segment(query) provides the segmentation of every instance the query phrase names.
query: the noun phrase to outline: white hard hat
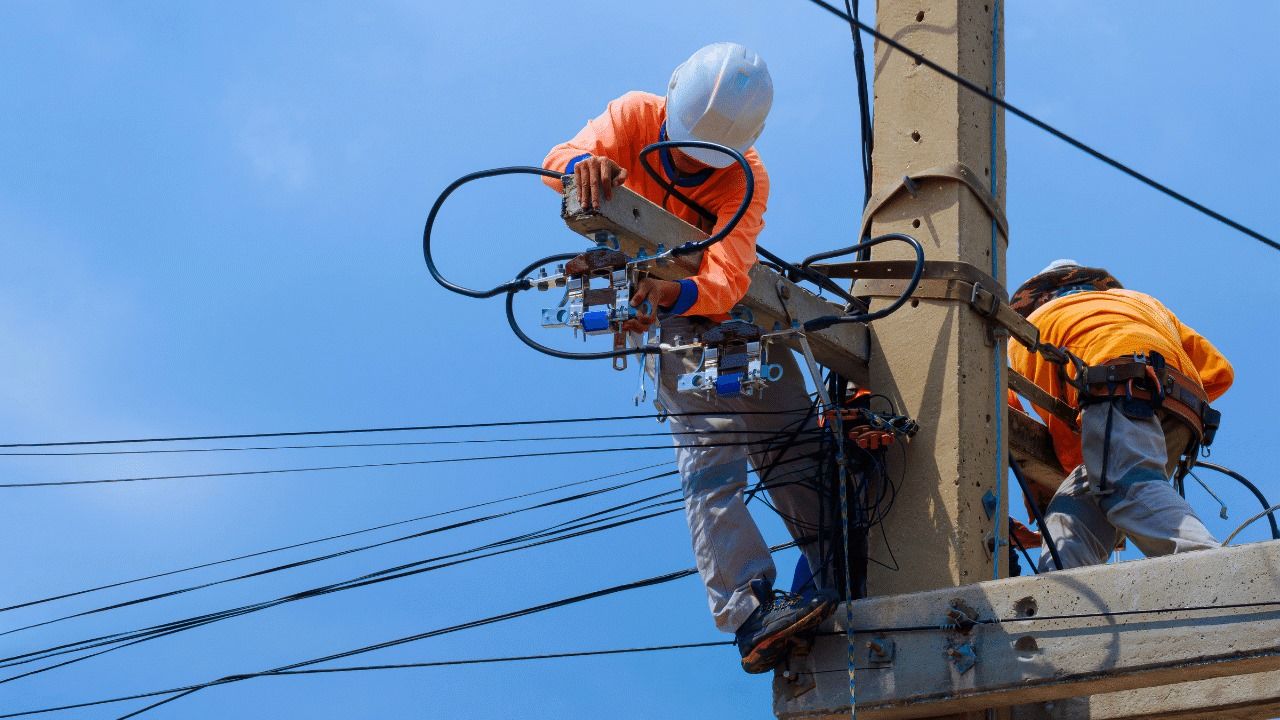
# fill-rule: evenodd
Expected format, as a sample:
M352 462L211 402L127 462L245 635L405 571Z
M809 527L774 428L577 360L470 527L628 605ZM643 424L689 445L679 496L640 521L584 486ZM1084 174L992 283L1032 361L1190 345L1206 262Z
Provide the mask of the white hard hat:
M723 144L744 153L760 135L772 103L773 87L767 66L757 53L737 43L721 42L702 47L674 71L667 92L667 136L672 141L698 140ZM735 161L724 153L702 148L679 148L682 152L705 164L719 168L731 165Z

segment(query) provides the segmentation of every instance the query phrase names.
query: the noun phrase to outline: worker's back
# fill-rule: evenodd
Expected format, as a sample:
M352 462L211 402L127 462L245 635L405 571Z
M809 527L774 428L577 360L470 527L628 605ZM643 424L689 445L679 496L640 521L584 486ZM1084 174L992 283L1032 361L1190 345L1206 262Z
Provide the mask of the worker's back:
M1163 356L1168 364L1188 377L1201 383L1209 399L1214 401L1228 389L1233 379L1233 371L1228 361L1211 343L1182 322L1164 305L1149 295L1127 289L1076 292L1048 301L1027 317L1039 329L1041 342L1064 348L1083 360L1088 365L1099 365L1126 355L1155 352ZM1028 378L1038 386L1072 406L1077 406L1076 392L1063 381L1057 365L1015 343L1010 343L1009 358L1012 369ZM1079 439L1067 425L1042 410L1065 470L1080 463Z

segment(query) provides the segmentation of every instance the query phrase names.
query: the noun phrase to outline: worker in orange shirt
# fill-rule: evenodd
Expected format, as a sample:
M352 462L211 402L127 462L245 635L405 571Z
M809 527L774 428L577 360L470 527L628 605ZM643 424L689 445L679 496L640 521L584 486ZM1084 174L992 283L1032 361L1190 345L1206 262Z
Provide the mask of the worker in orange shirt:
M772 101L772 81L764 61L753 51L733 43L715 43L697 51L674 71L665 96L632 91L615 100L572 139L551 149L542 166L573 177L583 208L595 208L621 184L708 233L718 230L738 209L746 188L745 172L728 154L704 148L666 148L658 151L660 181L645 174L638 156L643 147L661 140L714 142L744 154L755 179L755 193L743 217L731 233L704 252L697 275L677 282L648 278L640 281L630 302L639 309L647 299L654 310L641 310L626 328L640 333L657 321L663 343L691 342L719 322L746 293L769 193L768 175L753 145L762 130ZM813 480L811 453L777 438L810 427L809 397L793 354L782 348L768 358L783 367L782 378L754 396L708 397L676 391L676 377L697 370L692 354L663 356L657 398L670 420L695 558L718 629L735 634L745 671L763 673L781 662L794 636L812 631L834 608L835 594L824 589L801 595L772 590L777 571L767 545L744 504L749 462L764 479L770 497L813 568L827 567L817 548L821 505L817 488L796 480ZM692 201L693 207L672 196L678 192ZM560 191L560 181L548 178L548 184Z
M1041 342L1064 349L1079 359L1063 367L1017 344L1009 345L1010 367L1071 407L1080 407L1079 434L1066 422L1037 407L1046 421L1062 467L1073 468L1048 505L1045 521L1064 569L1105 562L1123 533L1148 557L1219 546L1200 519L1168 481L1180 467L1190 468L1201 445L1209 443L1217 426L1217 413L1208 406L1228 389L1234 379L1231 365L1210 342L1188 327L1154 297L1126 289L1105 269L1082 266L1071 260L1058 260L1020 286L1009 304L1038 328ZM1041 571L1052 569L1047 539L1039 562Z

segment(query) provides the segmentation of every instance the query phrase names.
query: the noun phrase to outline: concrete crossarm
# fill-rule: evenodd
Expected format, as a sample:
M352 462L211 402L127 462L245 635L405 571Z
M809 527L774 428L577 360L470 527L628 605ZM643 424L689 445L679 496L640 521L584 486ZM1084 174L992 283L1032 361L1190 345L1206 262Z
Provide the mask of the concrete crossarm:
M1230 704L1238 708L1275 702L1274 688L1248 681L1247 674L1280 671L1280 604L1230 608L1225 606L1280 601L1280 540L1264 543L973 584L956 588L855 601L853 615L856 628L938 627L955 600L980 620L999 618L1005 622L977 625L967 633L956 630L890 630L856 633L858 716L865 719L931 717L1079 697L1240 676L1238 684L1220 679L1214 687L1233 689ZM849 717L845 638L841 635L820 637L809 655L790 660L795 679L775 678L775 714L786 719ZM1128 698L1165 698L1156 713L1176 712L1176 703L1159 694L1133 693ZM1220 608L1106 616L1096 614L1193 607ZM890 650L891 659L869 655L870 640ZM841 610L824 628L843 632ZM956 663L971 652L976 662L963 671ZM817 686L805 691L806 678Z
M1010 720L1265 720L1280 717L1280 670L1218 678L1019 706L1013 709Z
M565 184L562 213L567 226L588 238L601 229L617 234L622 251L635 257L641 249L653 256L659 243L669 249L690 241L705 239L706 234L625 187L615 189L611 200L603 200L598 211L583 211L571 180ZM793 319L801 323L816 317L843 314L842 307L819 297L758 263L750 270L751 286L740 304L753 311L755 323L767 331L789 327ZM837 371L847 379L864 386L867 381L867 361L870 341L867 326L859 324L844 324L807 335L817 362ZM700 253L679 258L665 265L652 267L651 274L662 279L675 280L688 277L698 272Z

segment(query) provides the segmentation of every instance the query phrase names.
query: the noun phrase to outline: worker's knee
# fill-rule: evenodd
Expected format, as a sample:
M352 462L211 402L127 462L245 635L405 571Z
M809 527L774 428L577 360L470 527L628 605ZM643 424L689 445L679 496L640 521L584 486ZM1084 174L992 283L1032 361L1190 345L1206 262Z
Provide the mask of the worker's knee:
M1160 472L1150 467L1139 466L1131 469L1111 485L1111 492L1101 498L1099 504L1105 512L1111 513L1115 507L1135 494L1135 489L1143 484L1155 482L1163 484L1167 482L1167 478Z
M731 493L739 491L745 485L747 476L747 462L744 457L727 462L692 469L682 475L682 490L685 498L715 494Z

